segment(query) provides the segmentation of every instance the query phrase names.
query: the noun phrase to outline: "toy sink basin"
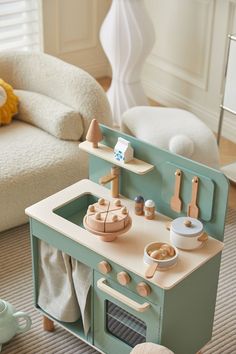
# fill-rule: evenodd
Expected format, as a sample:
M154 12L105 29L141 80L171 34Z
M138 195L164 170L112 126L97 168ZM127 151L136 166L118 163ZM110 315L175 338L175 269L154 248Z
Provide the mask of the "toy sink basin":
M53 212L67 220L81 227L85 228L93 234L97 236L103 241L112 241L116 239L116 237L126 232L130 229L132 222L129 216L129 222L124 229L114 232L103 232L91 229L91 228L86 222L86 215L89 204L90 205L97 202L99 198L91 193L85 193L80 196L64 205L56 208Z
M53 210L54 213L75 224L83 228L84 228L83 221L83 219L87 211L88 206L98 201L98 199L103 196L96 196L88 192L86 192L81 195L65 204Z

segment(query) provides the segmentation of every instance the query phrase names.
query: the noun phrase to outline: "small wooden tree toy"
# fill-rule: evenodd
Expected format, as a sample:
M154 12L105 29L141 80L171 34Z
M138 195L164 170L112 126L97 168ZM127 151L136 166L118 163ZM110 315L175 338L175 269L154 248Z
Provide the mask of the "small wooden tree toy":
M86 140L92 143L93 144L93 148L98 148L98 142L102 140L103 138L98 122L96 119L93 119L90 125L86 136Z

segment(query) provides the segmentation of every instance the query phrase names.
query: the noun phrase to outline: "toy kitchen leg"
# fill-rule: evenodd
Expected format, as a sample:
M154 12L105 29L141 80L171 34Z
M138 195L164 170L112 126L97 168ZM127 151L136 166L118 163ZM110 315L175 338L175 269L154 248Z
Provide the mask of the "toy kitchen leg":
M54 327L54 322L52 320L45 316L43 316L43 327L44 331L53 332L55 328Z

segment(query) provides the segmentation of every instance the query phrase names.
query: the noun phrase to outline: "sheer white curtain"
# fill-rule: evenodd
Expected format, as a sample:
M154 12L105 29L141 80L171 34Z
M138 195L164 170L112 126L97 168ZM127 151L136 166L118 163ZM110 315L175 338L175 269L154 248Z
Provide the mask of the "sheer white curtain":
M39 11L38 0L0 0L0 51L13 49L18 50L40 50L39 18Z

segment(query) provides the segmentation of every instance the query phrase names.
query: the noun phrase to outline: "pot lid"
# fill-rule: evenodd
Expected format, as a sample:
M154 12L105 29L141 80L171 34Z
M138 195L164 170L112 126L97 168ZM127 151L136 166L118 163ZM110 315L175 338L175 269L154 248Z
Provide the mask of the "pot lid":
M172 231L183 236L190 237L198 236L198 235L202 233L203 229L203 225L201 221L197 219L189 217L180 217L172 221L171 225L172 229Z

